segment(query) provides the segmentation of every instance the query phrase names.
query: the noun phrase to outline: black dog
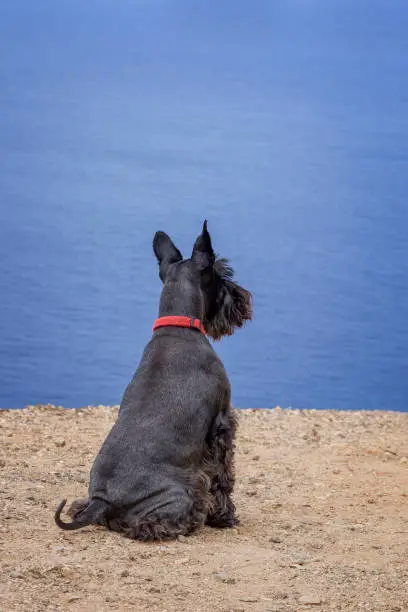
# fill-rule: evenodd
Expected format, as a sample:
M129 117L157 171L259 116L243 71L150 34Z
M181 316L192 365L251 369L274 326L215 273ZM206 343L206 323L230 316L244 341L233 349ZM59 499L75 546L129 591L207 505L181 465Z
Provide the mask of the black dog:
M66 501L61 502L55 514L55 521L60 528L71 530L94 524L100 524L137 540L168 540L193 531L205 523L215 527L231 527L238 523L231 495L234 483L233 446L236 422L230 403L230 384L223 366L203 332L216 339L230 334L252 316L251 294L232 281L233 272L226 260L215 258L205 221L202 232L195 242L191 259L183 260L180 252L165 233L157 231L152 245L160 266L160 277L164 284L161 296L159 317L156 321L153 336L145 350L140 364L123 397L117 420L102 446L91 470L88 500L77 500L70 508L71 523L65 523L59 518Z

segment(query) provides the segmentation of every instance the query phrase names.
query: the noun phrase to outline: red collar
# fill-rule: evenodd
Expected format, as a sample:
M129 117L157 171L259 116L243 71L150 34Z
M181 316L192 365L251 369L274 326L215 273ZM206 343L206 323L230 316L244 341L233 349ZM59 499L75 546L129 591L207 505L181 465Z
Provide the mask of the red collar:
M199 319L191 317L183 316L164 316L156 319L154 323L153 330L154 331L159 328L168 326L183 327L190 328L200 330L205 336L206 334L204 327Z

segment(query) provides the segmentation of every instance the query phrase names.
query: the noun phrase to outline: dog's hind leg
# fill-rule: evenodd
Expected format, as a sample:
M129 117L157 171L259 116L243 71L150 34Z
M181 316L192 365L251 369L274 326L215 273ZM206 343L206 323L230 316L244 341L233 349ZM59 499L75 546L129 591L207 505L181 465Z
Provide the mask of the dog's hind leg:
M232 527L238 524L238 520L235 513L235 506L231 498L235 480L234 463L234 441L237 425L237 419L229 404L217 416L213 425L208 442L210 458L214 471L211 476L211 486L210 491L213 497L213 506L208 515L206 520L206 524L212 527Z
M128 538L144 541L159 541L174 540L180 535L189 535L204 524L207 513L206 498L203 490L203 498L194 499L185 494L181 494L170 502L162 505L162 507L142 518L130 514L108 521L108 526L111 530L123 533ZM206 493L208 497L208 480L203 474L203 485L207 485ZM198 482L194 488L197 495L201 492Z

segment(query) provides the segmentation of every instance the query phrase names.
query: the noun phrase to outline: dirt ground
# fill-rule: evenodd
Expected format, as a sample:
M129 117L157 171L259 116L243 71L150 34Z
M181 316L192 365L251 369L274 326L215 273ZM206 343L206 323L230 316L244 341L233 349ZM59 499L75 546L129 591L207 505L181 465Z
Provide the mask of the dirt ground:
M0 552L0 611L50 610L83 611L127 610L159 612L206 611L245 612L330 610L408 611L408 413L271 410L241 411L236 457L237 470L236 499L241 525L234 530L216 530L206 527L197 534L169 544L133 542L97 526L70 533L58 530L53 521L53 512L60 499L86 496L88 474L94 454L114 421L118 408L97 407L70 411L50 406L0 412L0 497L1 501Z

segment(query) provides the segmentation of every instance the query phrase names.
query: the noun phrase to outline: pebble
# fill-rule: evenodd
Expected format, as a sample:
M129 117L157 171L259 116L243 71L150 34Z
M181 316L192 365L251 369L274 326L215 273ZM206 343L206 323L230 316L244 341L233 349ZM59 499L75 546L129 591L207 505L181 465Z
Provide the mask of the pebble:
M176 551L172 549L165 545L160 545L162 546L158 546L157 549L158 551L163 552L169 555L175 555L176 553Z
M247 603L254 603L258 602L258 599L256 598L240 598L239 601Z
M286 530L291 530L296 528L296 525L292 525L291 523L284 523L282 526L283 529Z
M5 460L4 459L0 459L0 468L4 468L6 464Z
M152 557L154 553L150 551L143 551L138 555L138 559L134 556L130 556L129 559L131 561L136 561L139 559L148 559Z
M234 584L236 583L236 579L232 577L230 577L227 573L223 572L215 572L214 574L215 578L221 582L228 584Z
M174 565L179 566L179 565L183 565L189 563L190 559L189 557L184 557L177 559L174 561Z
M54 441L55 445L58 447L64 447L66 445L66 441L63 439L58 439Z
M269 541L273 543L282 543L282 539L281 538L276 536L271 536L273 537L269 538Z
M289 567L295 567L302 566L311 561L311 559L301 555L292 555Z
M188 538L186 536L182 535L178 535L177 540L182 543L186 543L188 542Z
M313 594L309 594L301 596L300 596L298 600L300 604L315 605L319 605L322 603L322 599L318 596Z
M13 572L9 575L13 578L21 579L25 579L25 575L23 573L19 572Z
M128 577L129 575L129 571L125 569L125 570L122 571L120 575L122 577Z

